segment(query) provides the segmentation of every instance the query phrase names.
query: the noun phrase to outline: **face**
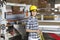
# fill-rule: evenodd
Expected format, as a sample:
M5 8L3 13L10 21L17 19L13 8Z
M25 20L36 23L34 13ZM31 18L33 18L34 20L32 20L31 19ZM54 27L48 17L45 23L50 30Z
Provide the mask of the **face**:
M32 11L32 16L36 16L37 12L35 11L36 12Z

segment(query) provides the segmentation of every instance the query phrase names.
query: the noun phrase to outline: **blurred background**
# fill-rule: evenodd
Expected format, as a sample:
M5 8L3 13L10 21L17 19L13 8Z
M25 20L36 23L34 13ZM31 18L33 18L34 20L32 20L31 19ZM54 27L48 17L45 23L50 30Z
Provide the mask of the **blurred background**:
M45 40L60 40L60 0L0 0L0 40L27 40L28 38L28 32L27 34L25 30L26 22L27 19L30 15L29 8L31 5L35 5L39 8L38 9L37 8L38 12L36 16L36 17L38 20L39 28L42 32L43 36Z

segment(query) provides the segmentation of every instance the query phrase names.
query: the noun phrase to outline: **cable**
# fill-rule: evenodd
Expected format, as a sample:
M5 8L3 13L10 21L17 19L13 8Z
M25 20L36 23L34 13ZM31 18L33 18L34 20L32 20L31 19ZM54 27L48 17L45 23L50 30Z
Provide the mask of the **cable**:
M44 36L43 35L42 31L41 30L39 36L40 40L45 40Z

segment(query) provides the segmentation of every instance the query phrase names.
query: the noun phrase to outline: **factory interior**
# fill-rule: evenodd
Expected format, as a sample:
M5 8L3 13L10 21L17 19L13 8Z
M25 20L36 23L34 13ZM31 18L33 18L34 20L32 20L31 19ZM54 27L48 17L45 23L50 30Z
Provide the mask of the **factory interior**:
M39 40L60 40L60 0L0 0L0 40L37 40L41 39ZM32 39L31 38L29 39L30 35L28 34L35 33L37 32L28 32L25 30L28 30L26 27L27 23L26 24L27 18L30 23L29 17L31 16L31 12L33 15L34 12L38 12L35 14L37 15L32 18L36 17L37 19L38 26L39 32L38 36L39 34L39 39L38 39L34 39L32 36ZM33 6L32 9L34 9L34 10L32 10L30 9L32 5L36 5L34 6L37 7L36 11ZM28 29L31 30L35 30L32 26L32 29ZM35 24L35 22L32 22L32 24ZM27 25L30 26L32 25ZM37 31L38 34L38 29Z

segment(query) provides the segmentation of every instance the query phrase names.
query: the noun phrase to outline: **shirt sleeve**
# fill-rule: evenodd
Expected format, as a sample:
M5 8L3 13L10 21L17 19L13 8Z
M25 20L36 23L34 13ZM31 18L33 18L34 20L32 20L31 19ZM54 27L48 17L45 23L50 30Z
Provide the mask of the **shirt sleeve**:
M26 22L26 29L30 29L30 23L28 19Z

